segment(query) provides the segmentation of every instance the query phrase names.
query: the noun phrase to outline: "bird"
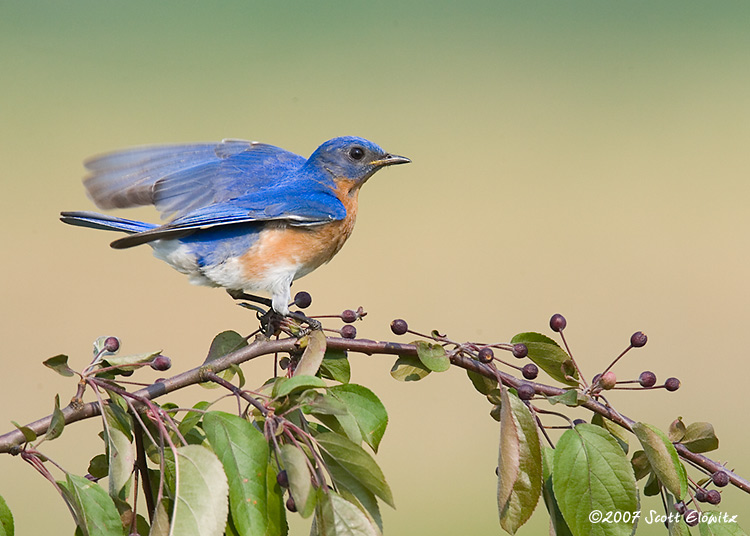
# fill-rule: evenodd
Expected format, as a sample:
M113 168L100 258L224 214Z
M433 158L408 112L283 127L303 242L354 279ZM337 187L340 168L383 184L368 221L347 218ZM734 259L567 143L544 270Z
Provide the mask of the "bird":
M234 297L261 291L270 295L270 307L279 314L288 317L292 282L331 260L351 235L357 215L359 190L374 173L385 167L412 162L409 158L389 153L374 143L361 137L343 136L323 142L308 159L270 144L238 139L225 139L219 142L135 147L93 157L84 163L89 173L83 180L87 194L101 210L153 205L166 223L158 224L126 219L90 211L61 212L60 219L67 224L97 229L125 232L127 236L112 241L111 248L124 249L144 244L152 247L154 255L188 277L191 283L224 288Z

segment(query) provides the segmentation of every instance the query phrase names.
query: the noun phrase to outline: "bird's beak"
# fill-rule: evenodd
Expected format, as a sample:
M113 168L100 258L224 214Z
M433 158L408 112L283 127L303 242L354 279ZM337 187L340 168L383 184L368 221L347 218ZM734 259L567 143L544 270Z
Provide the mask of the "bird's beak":
M382 167L392 165L410 163L411 161L410 159L402 156L396 155L386 154L382 159L376 160L371 162L371 165L377 167Z

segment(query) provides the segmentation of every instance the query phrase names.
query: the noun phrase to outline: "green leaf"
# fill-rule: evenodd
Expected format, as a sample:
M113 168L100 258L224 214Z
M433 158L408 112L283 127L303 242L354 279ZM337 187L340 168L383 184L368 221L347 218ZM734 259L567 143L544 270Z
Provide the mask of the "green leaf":
M498 387L498 383L496 379L486 377L473 371L467 369L467 374L470 380L477 391L484 395L488 395L492 391Z
M284 491L279 485L277 481L277 473L276 463L269 458L269 461L266 473L266 489L267 493L266 498L266 533L262 536L286 536L288 532L284 495Z
M393 378L400 381L417 381L422 379L428 375L431 371L415 356L399 356L392 368L390 373Z
M234 525L240 534L265 534L267 530L267 484L266 471L268 466L269 450L264 435L245 419L228 413L214 411L206 414L203 419L203 428L211 446L221 462L229 483L229 505Z
M747 536L745 532L740 528L736 522L730 519L735 516L719 511L720 512L703 509L699 524L699 532L701 536Z
M683 421L681 417L677 417L670 425L668 429L668 437L671 442L677 442L681 441L685 434L686 430L686 426Z
M447 371L450 367L450 360L447 355L443 346L436 343L429 343L425 341L418 340L413 342L416 347L418 357L422 364L430 370L436 372L442 372Z
M66 377L72 377L75 373L67 364L68 359L67 355L60 354L44 361L43 364L49 368L55 371L59 374Z
M290 378L277 378L273 386L272 395L274 398L278 398L309 389L322 388L326 387L325 381L318 377L305 375L296 375Z
M116 404L104 404L103 410L105 429L105 441L107 442L109 494L114 499L125 500L129 494L132 474L135 461L135 449L132 443L132 432L130 416Z
M65 419L60 407L60 402L59 395L56 395L54 407L50 424L44 437L47 440L53 440L57 438L62 434L65 424Z
M293 376L313 376L317 374L325 355L326 349L326 338L323 332L319 330L314 330L308 336L301 339L301 342L306 340L306 346L298 364L294 372Z
M554 458L553 489L556 500L568 526L574 535L629 535L633 532L634 522L592 523L588 516L595 510L603 512L634 512L638 510L637 488L630 463L617 442L608 432L593 424L580 424L573 429L566 431L557 442Z
M707 422L696 422L687 426L684 436L680 441L689 451L696 453L702 453L716 450L719 446L719 441L715 434L713 426Z
M577 389L568 389L563 394L555 395L544 395L549 403L553 405L560 403L570 407L576 407L588 401L588 397L584 396Z
M631 460L631 464L633 468L634 474L637 481L645 477L651 473L651 468L649 463L648 458L643 450L639 450L634 453Z
M248 343L245 337L234 331L230 330L219 333L214 338L211 344L206 358L203 365L208 364L212 361L242 348L246 347Z
M289 483L289 487L290 493L294 500L299 514L304 518L309 517L314 511L317 497L311 481L312 476L308 465L309 461L306 454L295 446L288 444L282 444L279 450L282 468L286 471Z
M0 536L14 536L14 521L12 513L2 496L0 496Z
M378 532L371 522L359 508L330 489L327 493L320 489L314 525L311 534L316 534L320 536L378 536Z
M553 482L552 478L554 463L554 449L545 446L542 453L543 469L543 482L542 495L550 517L550 536L572 536L570 529L567 525L557 503L553 489Z
M382 518L376 496L369 490L365 487L339 464L331 459L327 459L327 465L336 488L342 496L351 502L357 504L375 524L382 533Z
M617 441L619 443L625 454L628 454L629 448L628 436L626 430L608 419L605 419L602 415L597 413L592 418L591 423L601 427L608 431Z
M66 482L57 482L63 492L66 500L76 515L76 522L83 536L123 536L124 531L119 514L112 499L101 487L87 479L76 475L66 474Z
M330 379L345 384L349 382L351 378L351 369L346 350L339 350L327 349L319 370L319 376Z
M89 463L88 469L88 473L93 477L97 479L103 478L107 476L109 470L108 465L108 459L107 455L103 454L98 454L91 459Z
M653 472L661 483L679 500L687 499L687 479L685 470L674 447L665 434L652 425L640 422L633 425L633 431L640 442L647 457Z
M527 346L529 359L536 364L555 380L568 385L577 385L576 381L566 379L563 370L563 364L570 359L567 353L553 340L539 333L528 332L518 334L511 339L512 344L524 343ZM577 378L577 373L572 371L571 377Z
M37 434L30 428L26 426L22 426L15 421L10 421L23 435L26 442L29 443L35 441L37 438Z
M332 432L324 432L315 437L324 457L330 458L339 464L353 478L357 480L368 490L388 504L393 507L394 503L391 491L380 468L369 454L361 447L347 438Z
M189 411L187 412L178 426L178 431L184 436L188 434L192 430L193 430L203 417L206 411L212 404L206 401L200 401L193 406L193 408L200 411Z
M669 492L665 491L665 496L664 500L667 506L667 513L672 515L667 517L667 527L669 536L690 536L690 531L682 515L678 513L674 506L677 501L675 499Z
M161 354L161 350L155 351L137 354L121 356L116 356L114 355L105 357L101 360L111 366L120 367L125 367L129 365L135 365L152 361L157 356Z
M345 384L329 388L327 392L344 403L348 410L354 417L365 441L376 452L384 434L388 423L388 415L385 407L377 396L368 388L355 384Z
M542 485L542 470L541 449L536 422L528 407L514 394L503 386L501 393L500 447L498 462L498 509L502 528L511 534L515 533L531 516L540 497Z

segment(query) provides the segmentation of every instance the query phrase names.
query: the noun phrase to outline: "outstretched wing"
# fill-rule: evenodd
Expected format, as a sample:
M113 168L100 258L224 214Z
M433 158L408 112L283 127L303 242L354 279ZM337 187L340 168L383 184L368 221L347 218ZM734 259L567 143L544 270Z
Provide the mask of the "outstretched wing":
M90 173L84 182L90 197L102 209L121 208L154 204L164 218L171 216L179 218L197 210L248 194L252 195L266 189L275 190L284 183L295 182L295 172L301 169L306 160L300 156L271 145L241 140L224 140L218 143L144 147L129 149L96 157L85 163ZM306 185L298 185L304 194Z

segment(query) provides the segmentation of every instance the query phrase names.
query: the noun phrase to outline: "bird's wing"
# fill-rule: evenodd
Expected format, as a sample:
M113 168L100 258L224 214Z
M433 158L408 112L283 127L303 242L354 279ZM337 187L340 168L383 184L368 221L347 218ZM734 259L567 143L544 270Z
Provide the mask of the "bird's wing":
M303 157L271 145L241 140L224 140L218 143L143 147L130 149L96 157L85 163L90 173L84 182L90 196L100 208L109 209L154 204L164 217L172 216L179 218L199 209L269 187L273 188L280 178L292 176L306 161Z

